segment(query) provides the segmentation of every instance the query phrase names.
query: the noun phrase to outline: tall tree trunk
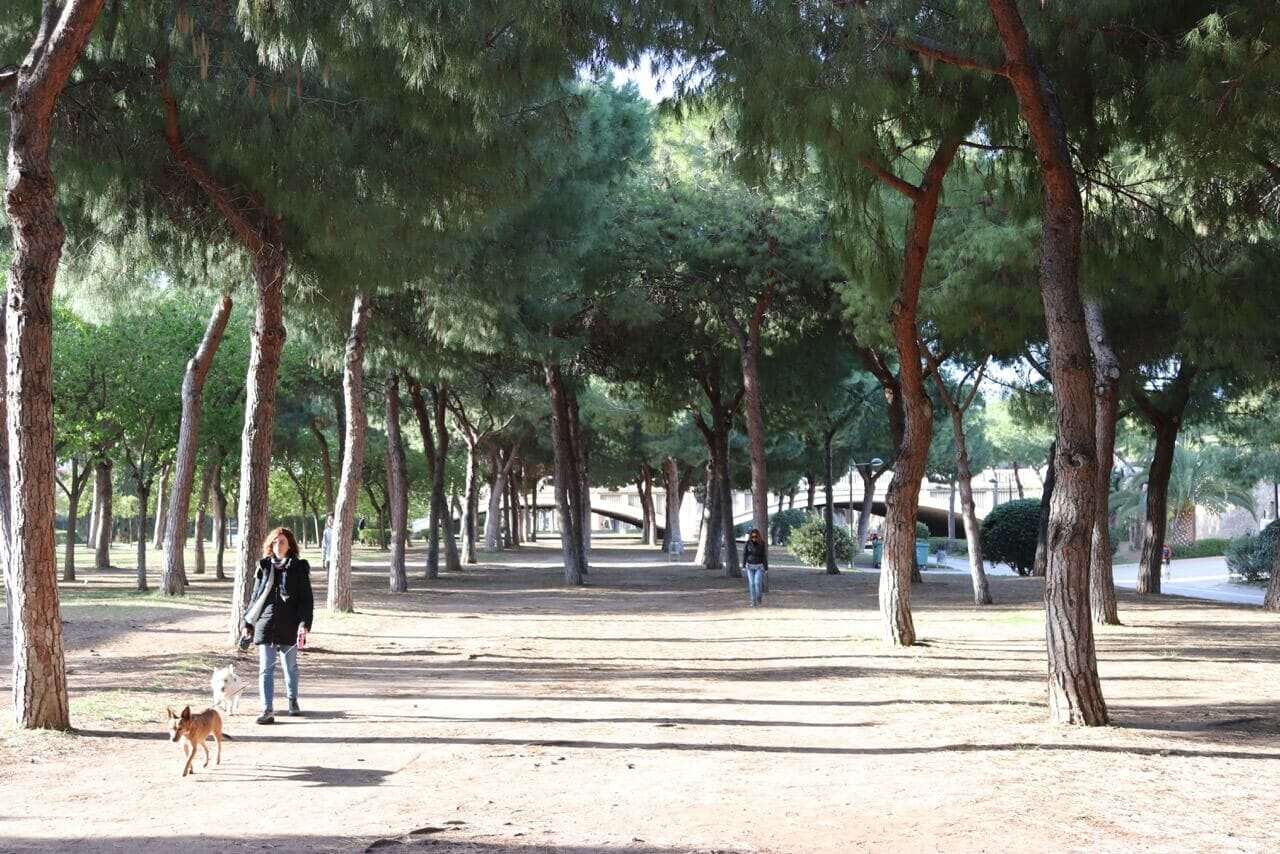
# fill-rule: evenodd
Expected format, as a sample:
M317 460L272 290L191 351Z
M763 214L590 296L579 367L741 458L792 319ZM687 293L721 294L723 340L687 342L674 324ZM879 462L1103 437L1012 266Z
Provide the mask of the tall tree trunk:
M200 485L198 492L195 519L193 528L194 542L194 566L193 573L197 575L204 575L206 571L205 549L206 535L206 529L208 522L208 510L214 465L212 459L203 466Z
M1198 371L1198 366L1183 360L1167 391L1164 409L1157 407L1154 401L1145 394L1135 391L1131 394L1142 414L1153 427L1155 436L1155 445L1152 462L1147 473L1147 504L1141 555L1136 588L1137 593L1159 594L1161 590L1162 547L1166 539L1168 508L1168 489L1178 434L1190 395L1192 382Z
M1101 304L1094 298L1087 298L1084 303L1087 326L1094 364L1096 452L1098 464L1096 487L1096 504L1091 544L1090 575L1090 603L1093 620L1102 625L1120 625L1113 576L1113 555L1110 539L1110 517L1109 502L1119 399L1120 364L1107 335Z
M253 584L253 576L269 524L268 488L275 412L277 379L286 333L283 320L283 289L284 259L278 246L264 242L252 263L257 299L246 388L245 421L242 434L238 513L239 535L237 539L234 597L228 627L229 635L233 641L241 634L241 622Z
M816 508L816 493L818 482L818 477L816 472L811 472L805 475L807 487L806 492L806 511L812 514Z
M644 545L656 547L658 543L658 537L656 521L656 512L653 494L653 469L646 461L641 468L642 477L641 482L641 498L645 523L643 534Z
M182 595L185 591L184 557L187 519L195 470L203 400L203 387L212 362L225 332L232 307L232 300L225 293L215 307L207 325L203 338L192 359L187 363L181 390L182 414L173 477L172 496L169 502L168 517L163 537L165 553L161 588L168 595ZM203 571L202 555L197 560L199 571ZM165 486L162 478L161 489Z
M468 437L467 444L467 455L465 473L464 498L464 513L462 523L462 541L461 560L463 564L477 564L476 548L477 542L479 473L478 468L478 447L476 442Z
M592 513L590 501L590 452L588 440L582 428L576 392L571 388L565 388L569 417L568 421L571 445L574 452L574 464L576 476L572 492L572 502L577 509L580 516L580 524L579 528L582 541L583 564L581 570L585 576L590 571L587 562L589 557L592 543Z
M722 407L720 412L715 418L715 440L717 447L718 476L720 480L718 493L721 506L722 535L725 552L725 577L737 579L743 577L736 542L736 526L733 510L733 499L730 469L730 434L732 429L733 407Z
M577 491L575 485L578 481L576 462L577 456L573 448L569 424L569 406L559 366L546 365L544 371L552 406L552 442L555 471L554 476L555 499L559 518L566 584L581 585L586 561L582 546L583 538L580 529L581 515L571 503L571 495Z
M216 460L213 478L214 516L213 538L215 546L215 578L219 581L226 581L225 564L225 555L228 538L228 501L222 483L222 476L226 450L220 445L216 448Z
M68 502L68 517L64 555L63 582L72 582L76 581L75 560L75 549L78 533L80 499L88 482L89 469L80 469L77 459L72 458L70 488L67 492Z
M428 467L429 474L432 479L432 490L429 508L429 522L427 534L427 547L425 577L429 579L439 577L439 527L442 511L443 491L438 495L436 489L437 480L443 487L443 461L438 458L431 420L431 416L427 408L421 384L414 376L408 376L409 396L418 423Z
M13 588L13 703L15 723L22 728L68 729L70 725L56 567L52 393L52 298L65 232L56 212L56 187L49 159L52 115L57 101L86 43L104 0L70 0L61 6L46 0L32 47L15 73L13 92L9 95L10 125L5 203L12 234L12 256L6 301L7 413L10 521L7 589Z
M825 550L826 574L841 574L835 555L834 510L832 444L835 430L826 430L823 436L822 457L824 497ZM813 501L811 497L809 505L812 509Z
M445 549L446 571L461 571L461 561L454 531L452 514L449 509L445 488L445 478L450 439L446 421L448 386L443 381L432 389L436 434L436 456L439 462L434 474L432 506L441 508L432 532L443 534ZM431 549L435 550L438 546L433 545Z
M932 436L932 405L925 390L916 320L920 289L944 178L963 136L955 133L946 135L931 159L920 186L894 186L908 196L911 208L900 284L892 304L890 322L899 361L897 391L902 409L902 437L893 466L894 475L886 499L886 531L879 591L883 639L892 646L911 646L916 640L910 604L912 574L919 571L915 558L915 527L920 489Z
M683 549L683 540L680 517L681 500L683 493L680 487L680 475L678 463L673 457L667 457L664 463L664 478L666 493L666 512L665 516L666 534L665 542L668 555L672 557L679 557Z
M988 0L1006 58L1007 73L1032 139L1045 191L1039 259L1039 281L1046 319L1056 414L1056 480L1050 520L1050 557L1045 589L1050 713L1054 722L1104 725L1108 718L1098 675L1089 601L1089 564L1094 520L1097 462L1090 352L1078 282L1083 211L1064 122L1053 85L1041 67L1032 47L1015 0Z
M343 449L341 473L335 505L335 518L332 536L330 574L327 592L327 607L330 611L352 612L354 608L352 591L351 564L355 514L364 454L366 419L363 397L363 366L370 306L368 297L360 292L353 300L350 331L346 341L344 357L344 380L345 444Z
M519 540L519 492L514 474L509 473L507 480L507 530L504 542L504 548L515 548Z
M390 373L385 381L387 451L387 471L389 518L391 532L390 579L390 592L397 593L407 592L408 588L406 568L406 545L408 521L408 490L404 449L400 425L399 379L397 373Z
M860 479L863 485L863 492L857 530L857 540L856 547L859 552L865 549L866 544L869 534L870 520L873 514L874 502L875 483L880 473L874 473L869 462L857 465Z
M136 543L137 543L137 559L136 590L145 591L149 590L146 569L146 559L148 532L146 509L148 505L152 487L150 481L140 482L137 486L137 493L139 508Z
M956 517L955 504L957 493L957 483L953 480L950 484L948 499L947 537L951 540L956 540Z
M168 493L172 464L166 463L161 470L159 486L156 492L156 504L153 534L151 546L153 550L160 550L164 545L167 526L168 504Z
M113 461L107 458L98 461L95 467L95 502L98 507L98 522L93 545L95 552L95 568L101 569L110 568L110 549L113 537L114 522L113 515Z
M1054 463L1056 456L1056 441L1050 443L1048 454L1049 464L1040 503L1036 548L1032 571L1032 575L1038 577L1046 577L1048 568L1049 550L1048 537L1052 498L1056 483L1056 479Z
M9 441L7 411L7 370L0 370L0 577L3 581L5 597L5 625L14 625L14 604L15 572L10 557L11 523L9 465ZM0 304L0 352L7 353L7 311L8 297L7 289Z
M309 425L312 432L315 437L320 451L325 502L325 514L334 513L334 489L332 463L328 440L316 419L312 419Z
M1015 460L1012 464L1012 469L1013 477L1016 487L1018 497L1020 500L1025 498L1024 486L1021 480L1019 463Z
M485 531L485 548L489 551L497 551L502 548L501 535L502 507L507 485L507 478L511 457L503 455L501 451L494 449L489 456L492 475L489 492Z

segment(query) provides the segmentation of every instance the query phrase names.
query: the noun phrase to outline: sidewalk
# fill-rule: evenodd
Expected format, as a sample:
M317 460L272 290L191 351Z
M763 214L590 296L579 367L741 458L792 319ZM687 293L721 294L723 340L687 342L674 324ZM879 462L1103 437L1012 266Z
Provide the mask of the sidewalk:
M1265 594L1263 587L1232 581L1223 557L1174 559L1161 584L1161 594L1223 602L1262 606ZM1130 589L1136 588L1138 567L1137 563L1123 563L1112 567L1116 586ZM948 569L929 568L926 572L954 572L969 574L967 558L951 556L947 560ZM1013 575L1012 569L1003 564L996 565L988 562L985 567L988 575Z

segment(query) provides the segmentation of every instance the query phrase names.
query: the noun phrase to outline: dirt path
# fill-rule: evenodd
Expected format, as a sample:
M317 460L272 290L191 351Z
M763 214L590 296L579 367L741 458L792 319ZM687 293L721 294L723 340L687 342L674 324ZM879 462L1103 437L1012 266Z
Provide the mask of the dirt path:
M89 573L63 595L75 734L26 733L0 723L0 851L364 851L372 845L458 852L1222 851L1270 852L1280 837L1280 705L1276 618L1246 607L1120 596L1124 627L1100 633L1102 681L1115 726L1087 731L1046 724L1041 586L1035 579L993 579L994 609L975 609L963 576L932 576L914 593L917 630L927 645L897 652L880 646L875 576L776 566L764 609L747 609L743 585L690 565L670 566L637 547L598 549L586 588L564 589L555 551L545 546L430 582L414 576L409 595L387 595L385 569L372 562L358 571L357 615L317 614L314 635L302 658L302 717L256 727L256 662L223 648L227 584L200 580L182 603L128 594L131 572ZM206 705L209 672L231 659L250 685L219 765L180 779L181 751L164 735L164 706ZM3 629L0 666L11 667L11 634Z

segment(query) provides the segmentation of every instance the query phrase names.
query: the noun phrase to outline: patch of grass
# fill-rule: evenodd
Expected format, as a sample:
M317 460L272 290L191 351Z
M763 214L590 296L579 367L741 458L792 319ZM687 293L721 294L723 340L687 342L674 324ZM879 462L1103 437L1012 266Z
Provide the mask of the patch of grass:
M153 692L162 687L154 683L145 690L131 689L118 689L110 691L96 691L73 696L70 700L72 721L85 720L130 724L140 724L155 723L162 708Z
M180 674L203 673L210 674L218 666L216 661L212 656L200 654L184 657L173 664L170 669Z
M1028 624L1042 624L1045 619L1044 613L1040 611L1007 611L986 614L982 617L986 622L1009 625Z

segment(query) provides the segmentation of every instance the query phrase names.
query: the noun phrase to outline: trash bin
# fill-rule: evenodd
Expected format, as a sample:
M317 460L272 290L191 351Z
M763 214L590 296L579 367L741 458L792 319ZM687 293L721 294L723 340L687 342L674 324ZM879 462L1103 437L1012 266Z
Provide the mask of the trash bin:
M916 561L920 568L924 569L928 562L929 552L929 545L927 540L917 540L915 544L915 553Z
M880 568L882 559L883 547L883 540L877 539L872 542L873 552L873 567Z

